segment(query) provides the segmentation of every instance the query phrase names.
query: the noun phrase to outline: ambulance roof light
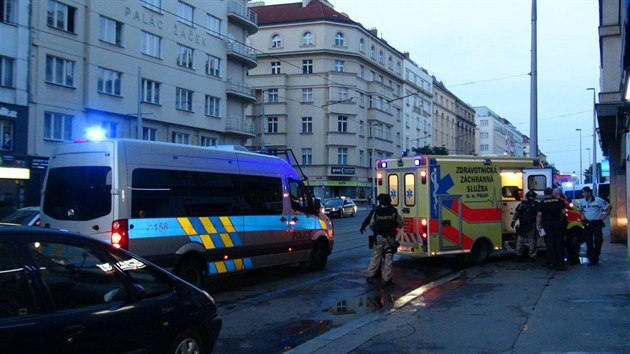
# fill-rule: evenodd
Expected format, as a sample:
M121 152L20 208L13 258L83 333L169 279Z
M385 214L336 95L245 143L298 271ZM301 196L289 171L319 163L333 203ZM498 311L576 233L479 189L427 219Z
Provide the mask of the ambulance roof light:
M383 169L387 168L387 164L388 165L386 161L380 161L378 166L380 167L378 168L383 168Z

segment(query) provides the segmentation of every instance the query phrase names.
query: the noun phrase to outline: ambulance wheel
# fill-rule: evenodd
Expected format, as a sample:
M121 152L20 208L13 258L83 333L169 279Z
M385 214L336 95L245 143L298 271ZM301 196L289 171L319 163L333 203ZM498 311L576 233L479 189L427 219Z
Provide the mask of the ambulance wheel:
M202 286L206 274L205 270L204 263L200 256L189 255L182 258L176 267L174 273L178 276L190 283L198 287Z
M309 269L314 271L323 270L327 262L328 254L328 249L325 241L322 240L315 243L311 252L310 258L307 264Z
M490 252L490 246L488 241L482 240L478 240L473 246L472 250L471 250L469 258L469 262L474 265L480 265L485 263L487 259Z

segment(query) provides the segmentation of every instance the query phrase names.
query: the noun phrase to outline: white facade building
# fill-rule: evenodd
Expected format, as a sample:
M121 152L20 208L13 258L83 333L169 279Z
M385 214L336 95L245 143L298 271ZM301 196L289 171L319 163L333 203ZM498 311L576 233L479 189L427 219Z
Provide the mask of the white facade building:
M480 155L498 155L521 156L526 156L526 143L528 140L515 126L506 119L501 117L486 106L474 107L476 112L475 119L478 128L476 132L476 149Z
M433 90L433 80L432 76L428 74L427 70L419 66L411 60L408 53L405 53L406 58L404 62L403 107L403 148L410 151L414 148L433 145L432 140L433 127L432 104L434 95Z

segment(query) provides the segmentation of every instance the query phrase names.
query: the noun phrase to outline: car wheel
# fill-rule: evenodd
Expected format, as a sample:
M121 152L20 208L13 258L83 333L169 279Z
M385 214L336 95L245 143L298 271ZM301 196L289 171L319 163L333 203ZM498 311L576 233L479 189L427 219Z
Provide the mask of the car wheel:
M198 287L202 286L205 278L206 273L203 261L199 257L189 256L185 256L179 263L175 268L175 274L190 283Z
M314 271L321 270L324 268L327 262L328 254L328 250L326 244L323 240L320 240L315 243L311 252L310 259L308 263L309 269Z
M472 250L471 250L469 258L469 262L474 265L480 265L485 263L487 259L490 252L490 246L487 240L478 240L473 246Z
M190 329L186 329L179 332L172 341L166 354L204 354L205 352L202 339L196 331Z

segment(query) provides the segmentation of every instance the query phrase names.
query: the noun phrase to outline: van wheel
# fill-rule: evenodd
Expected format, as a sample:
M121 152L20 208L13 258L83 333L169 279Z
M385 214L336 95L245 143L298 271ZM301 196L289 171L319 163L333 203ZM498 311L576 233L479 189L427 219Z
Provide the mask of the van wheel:
M325 242L321 241L317 241L314 245L311 254L310 259L308 263L308 269L315 271L322 270L325 266L327 262L328 254L328 250Z
M190 283L198 287L202 286L206 273L204 264L199 257L190 256L186 256L178 264L175 269L175 274Z
M479 240L474 244L469 257L469 262L474 265L479 265L484 264L487 260L488 256L490 252L490 246L488 242L484 240Z
M205 353L203 344L202 339L197 332L190 329L185 329L178 333L172 341L166 354L180 354L197 353L201 354Z

